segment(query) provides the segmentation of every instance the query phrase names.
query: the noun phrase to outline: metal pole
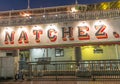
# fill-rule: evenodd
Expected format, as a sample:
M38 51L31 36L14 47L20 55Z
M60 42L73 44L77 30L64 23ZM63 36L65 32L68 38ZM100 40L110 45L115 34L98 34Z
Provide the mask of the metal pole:
M31 80L32 78L32 64L28 64L29 68L28 72L29 70L29 75L28 80Z
M118 45L116 43L115 48L117 59L119 59L120 57L119 56Z
M28 0L28 9L30 9L30 0Z
M78 0L76 0L75 3L76 4L78 4Z

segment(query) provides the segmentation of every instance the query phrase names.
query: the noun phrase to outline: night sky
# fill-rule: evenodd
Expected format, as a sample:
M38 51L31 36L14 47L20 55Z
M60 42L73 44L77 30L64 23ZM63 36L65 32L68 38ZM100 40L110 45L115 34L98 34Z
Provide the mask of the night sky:
M68 5L75 4L75 0L30 0L30 8L35 8L50 7L55 6ZM5 11L14 10L27 9L28 5L28 0L0 0L0 11ZM114 1L116 0L78 0L78 3L81 4L89 4L93 3L102 2Z

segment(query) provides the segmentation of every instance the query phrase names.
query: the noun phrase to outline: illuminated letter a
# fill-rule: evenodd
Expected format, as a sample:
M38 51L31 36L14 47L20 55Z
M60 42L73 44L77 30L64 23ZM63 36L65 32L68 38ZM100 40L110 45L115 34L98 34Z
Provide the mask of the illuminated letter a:
M18 42L21 44L23 39L24 43L28 43L29 41L28 42L28 37L26 32L22 31L19 38Z

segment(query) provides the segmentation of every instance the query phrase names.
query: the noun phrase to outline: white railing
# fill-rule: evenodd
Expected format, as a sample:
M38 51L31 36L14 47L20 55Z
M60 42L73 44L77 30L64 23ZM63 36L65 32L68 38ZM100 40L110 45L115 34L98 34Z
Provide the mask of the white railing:
M41 24L47 23L51 23L62 22L77 21L88 20L101 19L110 18L119 17L120 15L120 11L119 9L115 9L113 10L112 8L112 10L92 11L83 12L71 13L72 12L67 13L69 12L65 13L53 14L49 15L51 14L47 15L48 14L43 15L39 15L33 16L35 15L28 17L19 17L9 18L11 17L1 18L0 21L0 26L15 26L26 25L39 24L43 23Z

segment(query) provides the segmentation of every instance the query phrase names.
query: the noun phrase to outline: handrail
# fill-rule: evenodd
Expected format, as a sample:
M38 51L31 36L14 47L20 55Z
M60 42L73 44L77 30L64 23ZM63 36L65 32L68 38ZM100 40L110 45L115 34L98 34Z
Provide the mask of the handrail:
M118 9L112 10L111 8L111 10L94 11L95 12L91 11L83 12L71 13L72 12L65 13L60 13L56 14L55 12L55 14L45 15L43 18L44 13L43 15L39 15L27 17L21 17L9 18L11 17L1 18L0 21L0 26L14 26L29 25L37 24L52 23L62 22L77 21L90 20L103 19L112 18L116 18L117 16L117 19L120 15L120 10Z

